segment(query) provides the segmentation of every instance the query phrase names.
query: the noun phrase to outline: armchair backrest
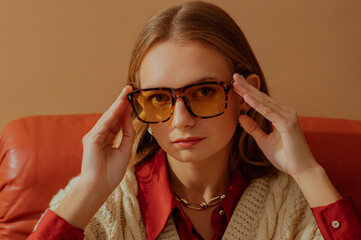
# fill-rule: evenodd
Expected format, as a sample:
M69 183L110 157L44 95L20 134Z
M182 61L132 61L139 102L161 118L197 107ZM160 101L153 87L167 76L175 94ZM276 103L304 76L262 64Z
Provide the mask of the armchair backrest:
M1 135L0 142L0 239L25 239L31 232L34 226L47 207L52 197L60 189L65 187L70 179L80 173L82 150L82 138L93 126L102 114L81 114L77 115L39 116L18 119L8 124ZM351 195L360 212L361 210L361 180L359 176L361 171L361 121L305 117L300 117L301 124L312 151L319 162L323 165L339 191L346 196Z
M33 228L44 211L48 207L52 196L56 194L58 190L65 187L70 179L80 173L82 152L82 138L92 127L100 116L100 114L91 114L87 115L36 116L23 118L15 120L7 125L4 130L0 139L0 239L7 239L11 240L24 239L31 233Z
M337 189L344 197L348 196L352 196L354 203L355 203L359 213L361 212L361 120L352 120L325 118L305 117L299 117L301 126L313 154L316 159L325 169L329 177Z

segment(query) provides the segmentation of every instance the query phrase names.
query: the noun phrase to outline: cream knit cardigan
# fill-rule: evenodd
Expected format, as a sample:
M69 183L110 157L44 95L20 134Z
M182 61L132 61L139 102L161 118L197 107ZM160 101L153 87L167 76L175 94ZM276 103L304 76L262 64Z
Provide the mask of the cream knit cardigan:
M234 211L228 226L224 234L223 239L261 240L272 239L278 240L295 239L300 240L323 239L311 210L306 201L302 193L292 178L283 173L277 173L266 177L255 179L251 182L244 192ZM121 183L114 191L92 219L85 230L85 239L89 240L102 239L124 239L128 240L133 239L137 240L142 239L146 239L145 230L137 198L138 187L134 171L128 170L125 175ZM64 190L60 190L50 203L50 209L54 210L58 206L69 190L80 179L77 177L72 179ZM179 239L175 225L171 216L165 228L158 239Z

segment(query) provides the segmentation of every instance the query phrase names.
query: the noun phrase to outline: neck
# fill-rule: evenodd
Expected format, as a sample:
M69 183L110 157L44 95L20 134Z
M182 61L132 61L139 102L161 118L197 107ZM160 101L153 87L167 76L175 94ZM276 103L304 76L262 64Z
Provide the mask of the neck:
M229 169L229 162L228 155L221 151L210 158L194 162L189 162L179 161L175 159L168 154L167 155L169 170L170 186L171 184L172 189L183 197L191 201L200 202L208 201L213 198L220 195L225 194L231 181L231 173Z

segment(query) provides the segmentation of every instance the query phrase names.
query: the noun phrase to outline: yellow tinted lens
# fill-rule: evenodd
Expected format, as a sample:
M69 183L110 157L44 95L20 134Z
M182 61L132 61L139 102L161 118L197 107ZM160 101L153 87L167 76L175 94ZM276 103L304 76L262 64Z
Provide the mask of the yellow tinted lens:
M134 96L133 101L136 112L140 119L149 122L157 122L166 120L170 116L171 112L172 102L172 97L170 91L160 90L145 90L140 92Z
M200 117L209 117L217 115L222 113L225 109L226 99L225 92L222 86L215 84L205 84L193 86L185 90L184 94L188 100L188 104L194 114Z

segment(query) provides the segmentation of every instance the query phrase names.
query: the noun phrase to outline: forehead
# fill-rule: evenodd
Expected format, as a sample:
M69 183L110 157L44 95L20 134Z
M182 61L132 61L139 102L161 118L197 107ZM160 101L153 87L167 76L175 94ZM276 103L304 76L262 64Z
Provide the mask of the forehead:
M148 52L142 62L139 73L141 88L162 87L168 87L177 88L207 79L223 81L231 81L233 72L230 64L224 56L219 51L212 47L196 41L180 42L174 42L168 41L154 45Z

